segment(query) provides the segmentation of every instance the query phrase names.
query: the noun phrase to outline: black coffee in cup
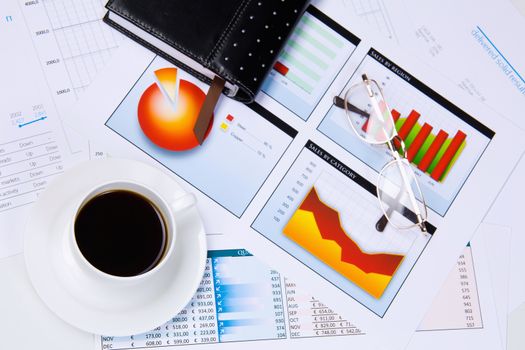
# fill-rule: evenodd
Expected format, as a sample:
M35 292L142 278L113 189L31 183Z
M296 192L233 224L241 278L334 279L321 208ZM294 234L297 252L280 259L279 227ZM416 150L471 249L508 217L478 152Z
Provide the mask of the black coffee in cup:
M167 247L167 228L162 214L155 204L140 194L126 190L112 190L97 195L86 202L80 209L75 219L74 226L75 239L82 254L90 264L99 270L115 276L127 277L140 275L152 269L160 263Z

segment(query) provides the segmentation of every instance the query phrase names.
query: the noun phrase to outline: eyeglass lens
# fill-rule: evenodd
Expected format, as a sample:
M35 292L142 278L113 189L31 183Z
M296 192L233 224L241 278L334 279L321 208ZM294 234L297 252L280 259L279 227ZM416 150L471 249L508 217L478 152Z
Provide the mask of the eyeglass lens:
M395 126L391 113L380 89L376 82L372 80L365 80L351 87L346 94L344 100L344 105L348 121L356 134L366 142L376 144L384 143L392 139L396 133Z
M427 217L427 212L425 204L422 200L423 196L415 175L409 163L403 159L399 159L389 163L384 167L379 176L378 187L378 196L382 210L390 223L395 227L401 229L405 229L413 227L417 225L419 221L425 221Z

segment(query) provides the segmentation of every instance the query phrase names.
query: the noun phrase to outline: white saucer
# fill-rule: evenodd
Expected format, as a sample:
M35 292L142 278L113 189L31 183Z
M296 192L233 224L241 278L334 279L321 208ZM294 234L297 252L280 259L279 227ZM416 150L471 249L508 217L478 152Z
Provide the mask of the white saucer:
M72 218L75 213L74 202L81 195L98 184L114 180L139 182L148 186L165 197L170 202L186 193L175 180L157 169L145 164L133 161L114 159L85 162L69 170L50 184L35 204L25 230L25 258L28 274L37 293L48 307L63 320L78 328L92 333L119 336L141 333L156 327L169 320L185 307L196 291L202 278L205 266L207 253L205 232L196 205L177 217L177 238L174 263L166 269L167 273L160 282L150 283L138 283L125 292L106 293L69 268L65 258L63 242L69 233Z

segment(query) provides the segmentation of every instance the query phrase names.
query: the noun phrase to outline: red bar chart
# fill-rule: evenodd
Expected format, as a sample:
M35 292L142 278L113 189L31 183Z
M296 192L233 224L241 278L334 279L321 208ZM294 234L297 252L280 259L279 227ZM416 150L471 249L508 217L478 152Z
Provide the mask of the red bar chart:
M391 112L399 136L404 141L407 152L407 157L410 162L417 166L418 169L428 174L435 181L442 182L465 147L467 135L459 129L451 140L448 136L450 134L440 129L436 135L432 134L433 126L426 122L422 125L418 123L421 114L413 109L406 118L401 118L401 114L393 108ZM394 142L396 148L402 147L398 142ZM362 129L366 131L367 123L365 122Z
M444 180L465 147L467 135L459 129L451 139L449 133L443 130L439 130L436 135L431 132L435 127L423 121L422 125L419 121L421 115L417 110L412 110L406 118L401 118L399 112L392 110L392 116L395 116L396 128L400 137L404 142L406 147L408 160L416 166L420 170L428 174L434 180L440 182Z
M405 71L393 71L391 63L386 64L384 58L376 50L371 49L368 56L360 64L341 91L341 95L353 86L362 83L362 74L372 77L380 87L383 100L388 102L390 113L388 117L393 119L395 127L385 131L389 134L394 130L398 132L391 145L401 153L400 148L403 144L406 157L412 166L418 179L422 194L428 207L440 215L444 216L489 144L494 132L474 117L468 114ZM370 145L371 142L363 142L363 138L374 143L382 141L375 136L366 116L358 113L349 118L345 110L333 104L317 128L323 134L374 170L379 173L392 158L391 152L382 145ZM368 100L365 93L356 94L350 97L360 108L369 112L376 112L374 105ZM384 118L386 109L379 108L377 114Z
M432 134L433 126L428 123L424 122L422 126L418 123L421 114L413 109L406 118L401 118L401 113L392 108L391 113L393 119L396 124L396 129L400 138L404 141L407 152L407 157L410 162L416 165L418 169L428 174L433 179L439 182L443 181L452 166L465 146L466 134L459 129L452 139L448 138L449 134L443 130L439 130L436 136ZM368 121L362 125L362 130L366 132ZM402 146L394 139L394 144L398 149Z

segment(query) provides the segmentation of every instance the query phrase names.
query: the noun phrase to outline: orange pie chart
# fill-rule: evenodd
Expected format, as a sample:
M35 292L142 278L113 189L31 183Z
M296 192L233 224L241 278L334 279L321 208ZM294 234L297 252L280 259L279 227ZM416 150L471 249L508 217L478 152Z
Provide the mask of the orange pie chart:
M143 132L150 141L161 148L173 151L183 151L192 149L199 145L198 140L194 133L194 127L199 113L206 96L200 88L191 82L177 78L177 68L163 68L155 71L157 81L149 86L142 95L138 104L138 121ZM205 136L209 135L213 122L213 115Z

